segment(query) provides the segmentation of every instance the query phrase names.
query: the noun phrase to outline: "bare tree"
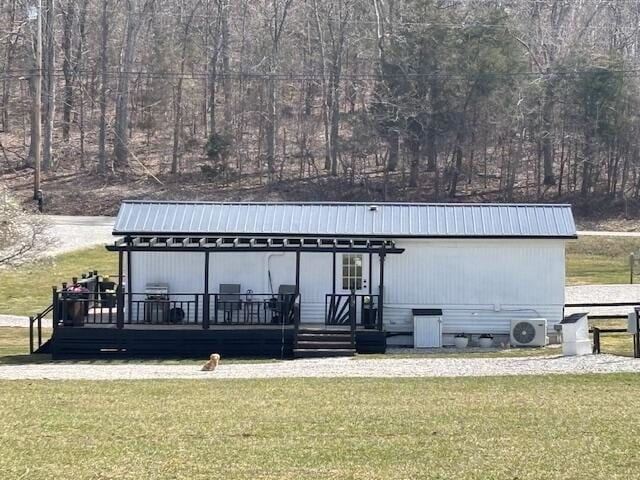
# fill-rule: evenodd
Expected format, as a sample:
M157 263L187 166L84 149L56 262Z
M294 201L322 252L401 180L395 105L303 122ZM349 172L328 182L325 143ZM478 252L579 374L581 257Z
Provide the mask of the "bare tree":
M48 225L44 217L34 213L26 211L15 198L11 195L6 187L0 184L0 268L13 265L37 258L41 253L51 246L52 240L48 232Z

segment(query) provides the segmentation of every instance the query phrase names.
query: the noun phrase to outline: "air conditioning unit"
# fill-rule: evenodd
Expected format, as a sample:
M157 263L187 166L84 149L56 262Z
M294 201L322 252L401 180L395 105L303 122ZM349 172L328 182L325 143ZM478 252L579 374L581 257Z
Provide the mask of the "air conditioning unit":
M547 330L547 320L538 318L539 319L511 319L510 342L512 346L521 347L535 347L546 346L548 343Z

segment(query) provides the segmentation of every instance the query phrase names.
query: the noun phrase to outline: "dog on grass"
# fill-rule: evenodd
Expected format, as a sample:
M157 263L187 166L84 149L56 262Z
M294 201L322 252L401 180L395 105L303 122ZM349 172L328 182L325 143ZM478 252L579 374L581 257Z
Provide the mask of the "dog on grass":
M210 359L204 365L201 370L204 371L211 371L215 370L219 363L220 359L220 355L216 353L214 353L210 355Z

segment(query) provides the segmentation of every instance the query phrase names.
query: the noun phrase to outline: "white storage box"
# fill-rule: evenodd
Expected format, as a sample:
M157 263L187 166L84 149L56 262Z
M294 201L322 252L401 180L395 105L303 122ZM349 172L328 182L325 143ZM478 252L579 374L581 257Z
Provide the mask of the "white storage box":
M442 310L438 309L412 309L414 329L413 335L414 341L414 348L438 348L442 346Z
M587 313L576 313L564 318L561 323L562 327L562 341L563 355L567 356L584 355L588 355L592 353L591 342L589 336L588 318Z

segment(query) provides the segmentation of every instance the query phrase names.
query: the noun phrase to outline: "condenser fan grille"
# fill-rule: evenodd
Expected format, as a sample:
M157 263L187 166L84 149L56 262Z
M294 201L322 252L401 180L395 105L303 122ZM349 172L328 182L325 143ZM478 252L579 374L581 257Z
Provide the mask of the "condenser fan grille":
M535 339L536 333L534 326L531 323L522 321L516 324L513 328L513 336L515 340L521 344L526 344L530 343Z

